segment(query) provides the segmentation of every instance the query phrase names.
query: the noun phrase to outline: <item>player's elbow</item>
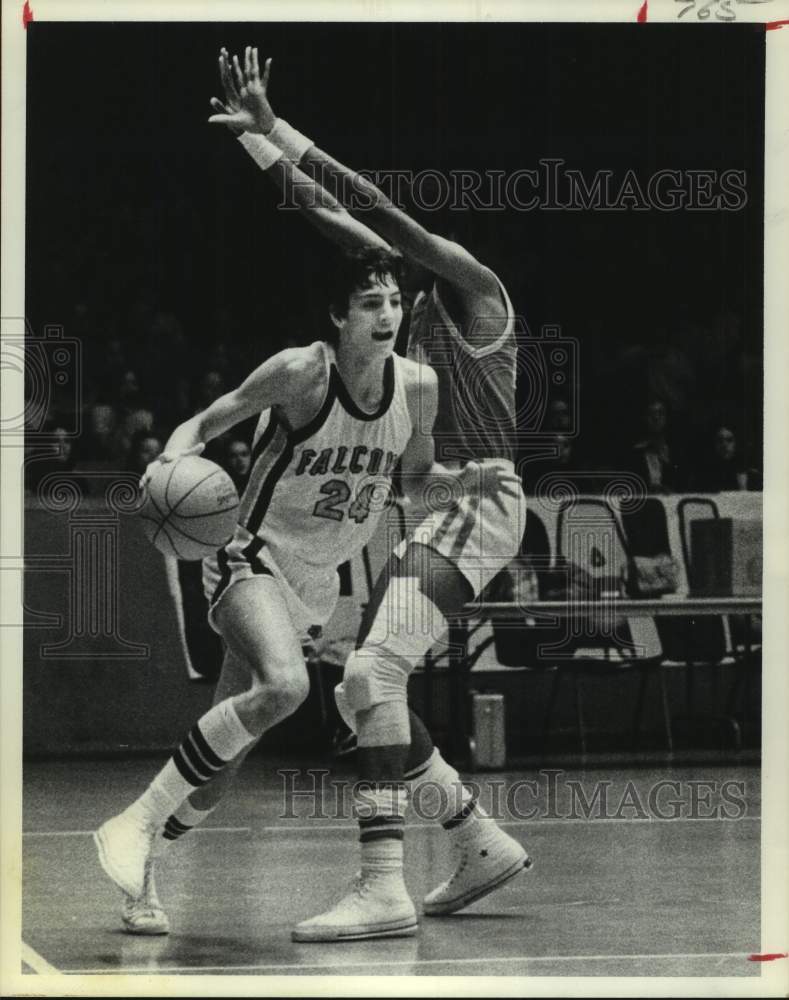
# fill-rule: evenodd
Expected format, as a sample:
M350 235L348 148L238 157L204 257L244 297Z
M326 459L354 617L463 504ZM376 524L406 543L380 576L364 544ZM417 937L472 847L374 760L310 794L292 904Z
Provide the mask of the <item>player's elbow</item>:
M439 236L431 235L435 257L432 269L446 280L466 288L470 291L482 294L488 294L498 289L498 283L495 275L487 266L479 262L465 247L454 241Z

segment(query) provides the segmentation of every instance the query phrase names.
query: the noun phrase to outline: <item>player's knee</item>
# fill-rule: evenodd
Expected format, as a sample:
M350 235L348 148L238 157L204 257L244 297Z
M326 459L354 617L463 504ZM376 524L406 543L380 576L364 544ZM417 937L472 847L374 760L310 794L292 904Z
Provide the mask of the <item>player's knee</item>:
M298 669L278 674L270 686L270 695L277 707L277 714L283 718L295 712L307 698L309 693L309 680L305 669Z
M344 702L350 712L354 714L359 711L369 708L375 701L374 688L371 682L370 668L371 662L360 657L359 652L355 650L349 657L346 663L343 675L342 687L344 692Z
M349 705L345 692L343 684L341 683L335 687L334 692L336 705L341 718L350 730L355 733L356 731L356 719L355 712Z
M372 652L363 648L351 654L345 666L342 685L345 701L351 712L356 713L367 710L378 704L393 701L406 702L409 665L398 658L378 652Z
M264 728L269 728L273 720L278 721L294 713L307 698L309 691L309 683L307 673L303 668L295 669L291 668L274 671L268 680L257 679L242 696L247 717L251 720L252 731L258 733L257 721Z

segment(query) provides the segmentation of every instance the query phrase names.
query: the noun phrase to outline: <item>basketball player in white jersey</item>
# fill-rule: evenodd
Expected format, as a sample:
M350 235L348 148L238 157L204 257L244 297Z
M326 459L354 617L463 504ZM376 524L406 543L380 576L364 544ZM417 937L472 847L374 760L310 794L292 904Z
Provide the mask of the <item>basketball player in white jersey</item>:
M434 468L432 442L413 432L418 421L433 421L437 404L437 382L417 364L391 353L402 317L397 257L379 237L355 220L326 192L322 192L272 144L263 139L256 147L257 160L281 189L297 186L305 216L346 250L329 312L336 331L337 347L322 342L283 351L266 361L239 386L175 429L158 461L168 462L180 455L200 452L204 444L255 413L261 413L254 449L254 462L234 535L219 553L217 572L207 571L212 623L226 643L227 655L214 706L202 716L145 792L123 812L104 823L94 836L103 869L127 895L124 916L127 929L138 933L167 933L167 919L158 903L151 873L155 844L187 824L180 806L201 785L233 768L262 733L292 713L308 694L308 679L300 643L309 626L328 621L338 593L337 567L367 543L384 506L393 468L402 456L403 468L422 474Z
M322 191L271 143L261 139L254 148L256 159L281 190L289 188L310 221L346 251L335 284L330 312L336 331L337 348L321 343L282 352L261 365L244 383L175 430L158 462L201 451L205 443L256 412L261 412L254 448L254 464L241 504L238 528L215 562L206 559L204 575L212 623L228 647L212 710L201 718L141 798L97 830L96 841L102 866L124 893L124 926L132 933L167 933L168 920L157 898L153 877L153 857L167 844L210 814L252 744L268 729L295 710L307 694L307 676L300 643L308 627L325 622L332 612L338 588L336 569L368 541L386 501L392 469L402 454L402 467L418 487L420 476L442 471L434 461L432 437L414 432L417 424L431 428L437 409L437 380L419 365L391 354L403 313L397 274L399 259L377 235L352 218L328 192Z
M532 863L523 848L488 818L432 743L422 723L407 707L406 688L409 673L444 631L447 617L470 601L518 551L525 522L525 500L514 472L516 342L512 306L500 280L461 246L428 232L391 203L371 182L337 162L273 113L266 94L270 59L261 78L256 50L247 48L243 67L223 51L219 59L226 101L211 101L217 113L210 120L255 134L247 143L251 154L260 140L279 144L290 158L321 181L366 198L365 222L434 277L430 289L417 297L411 319L408 353L431 366L438 381L439 408L435 431L439 458L462 473L466 493L454 508L444 513L429 512L413 534L398 547L376 588L358 649L349 659L337 695L338 707L358 737L359 778L368 785L358 803L362 871L350 892L332 910L298 924L292 936L298 941L346 940L413 933L417 916L402 879L402 847L407 778L413 788L421 783L423 806L443 822L458 856L451 877L424 899L425 914L437 915L453 913L513 878ZM423 423L414 433L430 433Z

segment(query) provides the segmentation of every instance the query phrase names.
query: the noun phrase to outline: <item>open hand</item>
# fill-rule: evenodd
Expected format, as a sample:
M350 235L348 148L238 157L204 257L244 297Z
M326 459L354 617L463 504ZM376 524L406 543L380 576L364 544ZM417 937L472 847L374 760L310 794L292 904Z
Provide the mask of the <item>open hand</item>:
M460 471L458 477L467 495L474 494L491 499L503 514L507 513L503 498L505 496L516 497L520 486L520 481L517 476L506 468L499 465L486 463L480 464L470 460Z
M224 124L237 135L246 132L267 134L275 126L276 118L267 96L272 58L266 59L262 78L260 74L257 48L248 46L245 49L243 70L236 54L232 58L232 64L227 50L222 47L219 57L219 71L226 101L212 97L210 103L215 112L209 119L209 123Z

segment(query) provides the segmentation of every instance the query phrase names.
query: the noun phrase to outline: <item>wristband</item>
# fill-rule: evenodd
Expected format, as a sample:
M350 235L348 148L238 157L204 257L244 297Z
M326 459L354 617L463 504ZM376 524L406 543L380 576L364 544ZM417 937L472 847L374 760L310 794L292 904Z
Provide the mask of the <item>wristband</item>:
M306 152L313 144L312 140L298 131L283 119L277 118L274 126L267 135L267 138L279 148L291 162L297 165Z
M262 170L267 170L284 155L283 151L262 135L243 132L237 139Z

